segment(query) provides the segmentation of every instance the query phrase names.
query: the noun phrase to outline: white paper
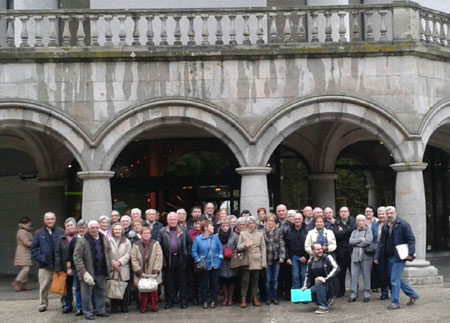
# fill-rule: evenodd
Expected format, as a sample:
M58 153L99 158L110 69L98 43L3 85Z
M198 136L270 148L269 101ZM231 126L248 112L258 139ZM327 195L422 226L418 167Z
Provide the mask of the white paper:
M397 245L396 247L399 257L402 260L404 260L408 257L409 253L409 249L407 244L400 244L402 245Z

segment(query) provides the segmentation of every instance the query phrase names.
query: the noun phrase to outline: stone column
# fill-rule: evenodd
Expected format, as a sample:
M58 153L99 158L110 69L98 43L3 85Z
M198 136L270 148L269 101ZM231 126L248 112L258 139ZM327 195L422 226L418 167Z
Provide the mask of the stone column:
M312 206L315 207L317 206L323 208L330 207L337 213L336 209L335 198L335 181L338 175L334 173L315 173L309 175L308 178L310 184L312 200Z
M97 218L102 215L109 215L112 209L111 194L110 180L114 175L114 171L84 171L82 172L78 172L78 176L83 180L82 212L82 218L88 220L98 219Z
M40 214L42 215L46 212L50 211L56 214L57 225L62 226L67 216L65 203L66 199L65 192L66 180L39 180L37 184L39 188Z
M369 184L365 186L368 191L368 205L374 207L376 212L376 209L379 205L379 200L380 202L379 195L379 191L383 190L383 187L375 184Z
M237 173L241 176L240 205L240 209L241 211L246 209L250 211L252 215L256 215L257 208L263 207L269 210L269 202L267 178L267 174L271 171L271 167L241 167L236 169Z
M412 262L407 262L407 266L404 273L405 280L412 284L431 284L444 282L442 276L438 276L438 270L426 260L426 210L424 184L422 171L426 168L427 164L422 162L406 162L389 165L397 172L396 179L396 190L395 199L397 215L409 223L415 235L416 241L416 259Z

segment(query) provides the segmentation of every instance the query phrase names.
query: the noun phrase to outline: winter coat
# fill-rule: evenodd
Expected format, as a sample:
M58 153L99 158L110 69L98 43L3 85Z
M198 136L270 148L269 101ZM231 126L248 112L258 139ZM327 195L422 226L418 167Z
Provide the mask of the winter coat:
M355 218L351 216L349 216L345 225L341 218L337 219L333 228L333 232L336 238L337 243L338 247L336 253L337 258L341 258L350 257L352 250L351 246L349 244L349 239L353 230L355 230L357 226ZM340 226L343 230L338 230Z
M20 223L19 228L16 235L17 245L14 262L14 266L32 266L30 247L32 243L33 237L30 231L26 229L24 224Z
M192 251L192 255L194 262L206 262L206 266L207 270L215 269L219 269L222 265L223 257L223 249L220 241L218 237L214 234L206 237L204 233L195 239L193 244Z
M415 258L415 237L409 223L399 218L397 218L392 231L394 243L394 247L403 244L408 244L408 255ZM377 251L375 257L376 260L383 262L385 257L385 249L387 246L386 244L389 233L389 225L387 224L382 227L382 234L379 242ZM398 254L397 249L395 249L395 257L397 261L407 261L405 260L401 260Z
M234 277L238 275L238 271L232 270L230 267L230 263L231 259L228 259L224 258L221 269L220 270L220 277L229 278ZM222 244L222 248L230 248L234 250L236 252L239 237L236 233L232 232L226 244Z
M161 272L163 264L163 253L159 242L152 239L150 242L149 260L145 269L144 266L144 247L141 241L139 241L133 245L131 252L131 260L132 268L134 272L134 285L138 286L141 274L144 273L153 274L157 274L156 278L155 278L158 284L162 283L162 274Z
M252 231L246 229L240 233L239 238L237 249L240 253L244 251L248 254L249 260L249 265L248 270L259 270L263 268L267 267L266 254L266 247L263 233L256 229ZM244 247L247 242L251 242L252 246L248 248Z
M313 254L312 250L312 246L314 242L316 242L319 235L317 228L314 228L314 229L308 232L305 242L305 250L311 255ZM334 235L333 231L324 228L324 234L327 240L328 252L329 253L331 253L335 251L337 246L336 241L335 235Z
M70 251L69 244L70 244L65 235L63 235L58 241L55 251L55 271L58 272L67 272L67 262L70 261Z
M33 258L35 260L40 264L39 268L44 268L53 270L55 265L55 252L56 246L60 237L64 235L64 230L58 227L52 228L52 233L51 235L45 227L40 229L35 233L30 250Z
M294 255L294 248L296 243L300 243L300 248L303 247L303 250L300 250L301 254L297 256L301 257L305 257L307 260L309 257L309 255L304 248L305 248L305 243L308 232L306 230L304 226L302 226L300 230L297 230L296 230L294 225L290 225L283 233L283 237L285 242L286 255L286 259L292 259ZM297 240L299 241L294 241L294 235L295 235L297 231L300 231L300 239Z
M114 238L115 237L110 237L109 240L111 247L111 265L113 260L120 262L120 273L122 281L128 281L130 278L130 265L131 249L132 247L130 242L126 237L122 237L119 244L119 246ZM112 268L113 271L111 273L110 278L118 280L119 276L117 272Z
M363 248L371 244L373 240L372 231L367 225L362 231L358 228L353 231L349 240L349 244L353 247L352 256L352 262L357 262L367 260L372 260L374 255L368 255L364 252ZM362 238L366 239L363 243Z
M191 256L191 252L192 242L190 235L186 230L177 225L177 232L178 241L179 253L181 269L186 270L188 262ZM158 236L158 241L160 245L163 252L163 268L170 267L171 262L170 243L171 235L169 225L161 229Z
M160 230L165 226L160 222L159 221L155 221L152 228L151 237L154 240L158 240ZM146 220L143 226L150 227L150 224L148 220Z
M272 265L274 263L279 262L279 258L285 260L286 256L285 241L283 236L282 229L276 228L272 231L273 235L271 233L266 227L263 231L266 247L266 260L268 265Z
M87 238L88 233L85 235L79 238L78 237L73 256L74 263L80 280L83 281L83 276L86 271L93 277L95 276L94 271L94 256L92 252L90 244ZM106 271L106 277L108 277L112 269L111 260L111 247L109 241L102 233L98 233L103 242L104 251L105 255Z

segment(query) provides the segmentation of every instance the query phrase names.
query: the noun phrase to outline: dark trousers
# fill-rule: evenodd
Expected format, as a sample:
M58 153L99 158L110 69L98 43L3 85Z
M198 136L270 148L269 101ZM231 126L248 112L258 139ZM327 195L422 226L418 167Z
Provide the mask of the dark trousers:
M203 304L204 303L208 302L208 295L209 293L211 302L217 303L217 298L219 283L219 270L212 269L207 271L204 271L198 274L198 280L200 283L201 300Z
M178 293L181 300L182 304L187 304L188 282L188 277L187 272L181 265L179 256L172 256L171 261L171 267L164 269L165 297L166 303L174 304L177 298Z
M350 273L351 273L351 253L343 253L345 254L341 257L337 257L337 262L340 268L338 275L339 284L340 284L339 290L336 295L338 297L342 297L345 293L345 284L347 268Z
M252 270L245 269L241 270L241 298L246 297L247 293L249 290L249 284L251 287L251 295L256 296L254 297L258 296L259 292L258 287L260 270Z
M280 267L278 281L278 290L281 296L285 295L284 296L286 300L290 299L290 290L292 287L292 270L291 266L285 263L284 263L280 265Z
M198 303L199 293L199 282L197 277L198 275L194 272L194 268L192 264L191 266L189 266L188 274L189 278L189 299L193 301L196 300Z
M73 283L74 281L73 276L67 276L66 282L67 292L66 296L64 296L65 303L64 307L65 311L66 309L71 310L73 309Z
M154 310L158 308L157 303L158 305L158 291L155 291L153 292L139 293L140 303L140 310L145 312L146 310L147 312L147 308L149 301L151 304L152 310Z

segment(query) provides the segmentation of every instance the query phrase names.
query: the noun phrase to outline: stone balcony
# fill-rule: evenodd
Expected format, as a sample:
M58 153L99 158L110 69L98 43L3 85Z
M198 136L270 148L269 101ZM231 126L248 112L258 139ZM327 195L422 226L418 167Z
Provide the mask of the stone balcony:
M310 6L290 8L261 8L172 10L14 10L0 11L0 61L14 61L68 59L72 60L116 58L127 59L187 59L201 56L284 55L322 55L366 53L388 53L392 51L417 51L429 55L448 55L450 51L450 14L428 9L411 2L396 1L392 4L378 5Z

